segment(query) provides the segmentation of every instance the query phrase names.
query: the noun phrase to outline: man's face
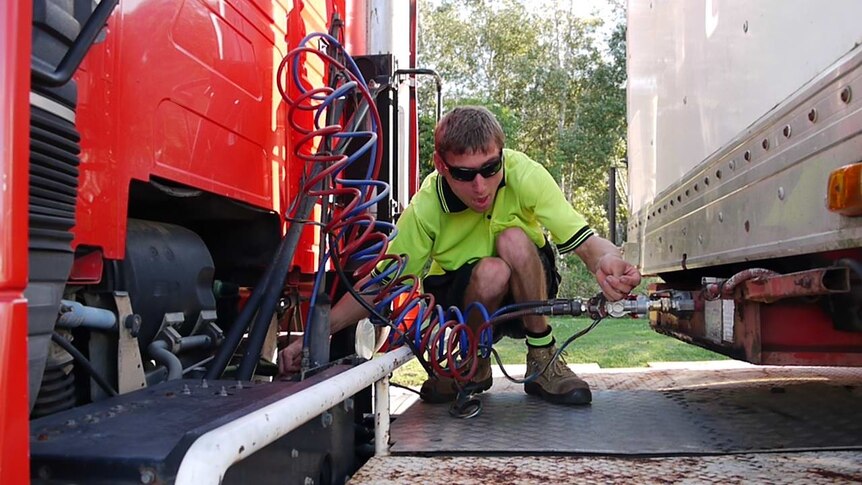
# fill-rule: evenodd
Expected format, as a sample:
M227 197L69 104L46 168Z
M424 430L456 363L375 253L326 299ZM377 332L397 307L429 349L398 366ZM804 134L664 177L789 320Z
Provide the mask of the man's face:
M502 150L494 146L490 146L481 151L459 155L451 154L440 154L435 152L434 156L435 166L438 172L443 175L457 197L471 209L477 212L484 212L492 207L498 187L503 178L502 161Z

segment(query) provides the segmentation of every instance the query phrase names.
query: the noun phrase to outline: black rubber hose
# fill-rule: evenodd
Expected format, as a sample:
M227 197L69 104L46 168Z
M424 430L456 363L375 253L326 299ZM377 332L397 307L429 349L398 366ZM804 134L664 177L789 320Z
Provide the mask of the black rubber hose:
M65 338L56 332L54 332L51 337L53 341L61 347L73 357L90 375L97 384L107 393L112 396L118 396L118 392L112 388L102 375L98 373L87 358Z
M281 295L284 281L291 266L298 243L304 227L318 198L310 196L307 191L299 194L299 206L288 231L279 247L279 251L271 267L275 279L269 282L261 290L255 289L255 293L263 293L257 313L249 334L246 351L241 360L237 373L237 380L251 380L258 363L267 332L278 301ZM326 167L321 163L315 163L308 174L307 180L313 180ZM325 181L321 180L310 191L318 191ZM323 146L329 146L328 136L323 142ZM346 145L340 149L339 153L344 152ZM330 120L326 126L332 125Z
M283 250L284 240L282 240L273 263L268 266L242 310L237 318L230 327L224 340L218 349L211 364L208 369L205 378L209 380L215 380L220 379L231 358L235 352L240 342L261 302L264 293L261 289L269 286L275 267L274 261L279 258Z
M255 288L255 293L262 293L260 306L250 332L246 351L242 358L237 374L237 380L250 380L258 363L259 358L268 329L278 301L283 291L283 285L288 273L305 224L318 198L312 197L306 193L302 193L296 216L279 248L279 254L274 261L272 278L264 288ZM314 179L323 169L323 164L318 163L313 166L308 180ZM311 190L318 190L322 182L318 182Z
M51 70L36 63L31 63L31 72L34 80L49 86L60 86L67 83L73 75L103 28L119 0L103 0L96 7L80 31L78 36L55 70Z

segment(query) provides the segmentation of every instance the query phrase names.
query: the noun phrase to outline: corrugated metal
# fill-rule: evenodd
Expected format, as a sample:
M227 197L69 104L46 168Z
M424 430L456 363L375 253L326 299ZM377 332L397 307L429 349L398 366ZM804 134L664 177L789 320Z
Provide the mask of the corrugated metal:
M461 420L449 417L447 405L415 404L398 418L392 425L393 454L431 453L454 454L492 453L521 455L556 453L633 455L727 453L770 451L836 449L862 449L862 420L858 420L858 409L862 408L862 372L857 369L807 368L803 369L753 368L694 371L678 370L581 374L595 389L592 406L570 407L553 405L523 392L519 386L503 385L498 378L490 392L482 395L483 411L477 418Z
M819 484L852 483L862 481L862 452L820 452L816 453L745 454L722 456L651 458L613 458L546 456L504 456L484 457L468 456L446 457L398 457L372 458L348 483L355 485L370 484L381 485L410 484L457 484L461 485L484 484L592 484L709 483L732 484L755 483L794 484Z

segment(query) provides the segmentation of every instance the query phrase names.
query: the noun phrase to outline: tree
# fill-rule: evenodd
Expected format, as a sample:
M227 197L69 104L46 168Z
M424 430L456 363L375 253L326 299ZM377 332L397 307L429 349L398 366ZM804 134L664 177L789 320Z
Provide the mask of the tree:
M419 57L421 66L438 70L445 82L444 108L466 104L483 104L497 115L507 135L507 146L524 152L544 165L560 184L567 197L598 233L607 234L606 202L609 167L619 165L625 154L625 27L621 20L615 27L605 49L600 40L601 21L574 17L571 2L556 2L553 11L540 12L530 3L514 0L442 0L434 5L420 3ZM420 126L424 128L433 123L433 94L429 86L419 90L423 119ZM422 133L419 150L424 170L430 171L434 137ZM622 4L616 1L616 16L621 19Z
M472 98L461 98L457 105L476 105L483 106L493 113L501 125L508 144L516 143L521 129L521 123L516 113L507 107L495 102L484 99ZM419 119L419 133L420 176L422 180L434 170L433 160L434 142L433 132L435 124L434 115L423 114Z

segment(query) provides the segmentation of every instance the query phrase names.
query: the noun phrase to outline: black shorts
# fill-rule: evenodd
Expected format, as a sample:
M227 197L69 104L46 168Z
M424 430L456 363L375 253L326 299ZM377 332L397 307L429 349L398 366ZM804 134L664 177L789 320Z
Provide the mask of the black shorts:
M445 310L454 305L464 311L466 305L463 300L473 269L479 260L466 264L453 271L449 271L442 275L434 275L426 277L423 281L423 287L424 291L434 296L436 304L441 305ZM548 299L556 298L561 278L555 263L555 255L550 242L546 240L545 246L541 248L536 247L541 262L544 270ZM525 334L522 321L516 319L504 322L494 329L494 340L498 341L502 336L509 336L513 338L524 338ZM515 302L511 294L510 294L505 297L501 306L509 305Z

